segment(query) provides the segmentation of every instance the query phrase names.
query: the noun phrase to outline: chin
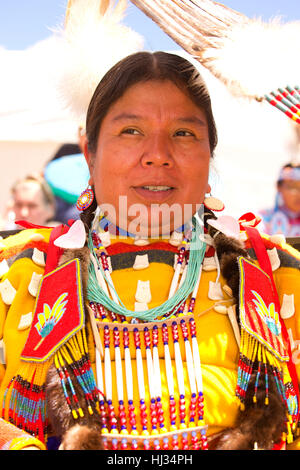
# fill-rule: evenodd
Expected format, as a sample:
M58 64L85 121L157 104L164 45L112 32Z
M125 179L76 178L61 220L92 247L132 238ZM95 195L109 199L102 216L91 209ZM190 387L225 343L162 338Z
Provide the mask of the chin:
M132 220L128 222L127 228L128 232L135 236L139 237L148 238L159 238L157 237L169 238L174 230L182 230L183 224L184 226L184 221L182 217L176 219L171 219L167 218L163 220L157 220L157 218L152 218L152 220L150 215L148 220L139 219L137 218Z

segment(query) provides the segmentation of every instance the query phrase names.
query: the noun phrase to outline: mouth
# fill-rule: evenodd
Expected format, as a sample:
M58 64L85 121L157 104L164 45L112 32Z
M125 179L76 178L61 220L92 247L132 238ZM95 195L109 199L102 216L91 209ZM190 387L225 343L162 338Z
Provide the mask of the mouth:
M142 186L141 188L146 190L148 191L157 192L164 191L168 191L174 189L173 187L167 186L158 186L151 185L147 186Z
M156 202L161 202L167 199L175 190L175 188L171 186L161 185L144 185L142 186L133 187L133 188L139 196L140 196L144 199L148 200L152 200Z

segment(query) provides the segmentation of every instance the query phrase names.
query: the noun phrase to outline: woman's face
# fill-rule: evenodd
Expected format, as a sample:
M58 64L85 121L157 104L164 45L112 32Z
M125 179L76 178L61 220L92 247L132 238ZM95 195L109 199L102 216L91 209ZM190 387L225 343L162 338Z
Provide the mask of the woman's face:
M171 81L146 81L132 86L111 106L102 122L98 138L97 147L95 154L90 153L85 145L85 154L90 170L90 184L94 185L97 202L107 211L109 219L120 227L136 234L148 236L173 230L189 219L203 201L205 193L209 191L208 180L210 153L207 121L204 111L195 105L193 101Z

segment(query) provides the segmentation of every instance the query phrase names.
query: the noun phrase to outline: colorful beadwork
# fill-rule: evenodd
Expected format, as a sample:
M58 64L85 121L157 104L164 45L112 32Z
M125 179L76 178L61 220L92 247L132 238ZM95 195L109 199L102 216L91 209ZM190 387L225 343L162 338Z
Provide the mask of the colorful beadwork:
M276 92L272 91L270 94L266 94L264 97L270 104L278 109L295 122L300 124L300 96L298 87L294 87L287 86L286 89L278 88Z
M198 278L205 252L206 244L200 240L200 235L204 229L195 217L195 226L189 236L191 236L189 254L190 260L184 281L178 287L178 281L182 264L178 263L175 271L171 286L168 300L158 307L154 307L145 311L129 311L121 302L113 285L108 269L100 267L95 269L95 264L93 260L89 267L89 278L87 292L88 300L102 304L108 311L112 311L126 317L135 317L145 321L153 321L159 317L166 315L170 316L176 311L179 305L188 298L190 294L194 289ZM93 243L94 235L90 234L88 242L92 254L96 251ZM103 281L104 273L108 284L108 289ZM188 240L188 235L183 244L187 244Z
M141 323L140 319L135 319L133 323L128 323L125 316L115 312L94 301L90 301L99 328L103 329L104 337L104 369L105 373L107 410L109 432L105 426L106 448L117 449L137 448L158 450L163 449L207 449L206 430L204 419L204 405L200 362L195 323L193 313L201 276L201 267L188 302L184 301L173 307L172 315L163 314L164 322ZM119 301L110 274L107 253L100 236L93 231L91 235L99 265L97 274L103 287L119 306ZM183 283L186 275L190 255L188 234L180 245L174 271L173 279L170 287L169 298L173 296ZM169 404L167 410L164 409L162 398L161 373L161 365L158 352L160 341L164 344L164 363L169 395ZM112 371L110 355L111 345L114 349L118 404L114 411L112 401ZM136 404L133 395L133 375L130 342L132 336L134 347L139 398ZM175 352L175 372L174 374L169 347L169 338L172 338ZM184 339L185 357L182 356L179 344L180 335ZM122 345L124 351L125 377L120 361ZM187 364L188 374L188 382L185 381L183 372L184 364ZM123 384L126 384L127 402L125 407ZM169 416L169 428L166 427L166 410ZM145 361L142 357L142 346L145 351ZM146 395L149 394L149 404L146 405ZM175 394L175 382L177 391Z
M83 211L87 209L92 203L94 199L94 192L92 188L90 187L88 187L81 193L77 201L76 206L79 211Z

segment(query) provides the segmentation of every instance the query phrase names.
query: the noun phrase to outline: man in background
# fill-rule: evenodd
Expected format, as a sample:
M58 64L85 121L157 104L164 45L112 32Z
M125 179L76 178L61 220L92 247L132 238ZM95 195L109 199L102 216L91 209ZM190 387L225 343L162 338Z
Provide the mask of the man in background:
M261 230L270 235L277 234L282 234L288 237L300 237L300 164L295 164L289 163L281 168L277 183L277 192L275 206L271 209L263 210L260 214L263 220L263 226Z

